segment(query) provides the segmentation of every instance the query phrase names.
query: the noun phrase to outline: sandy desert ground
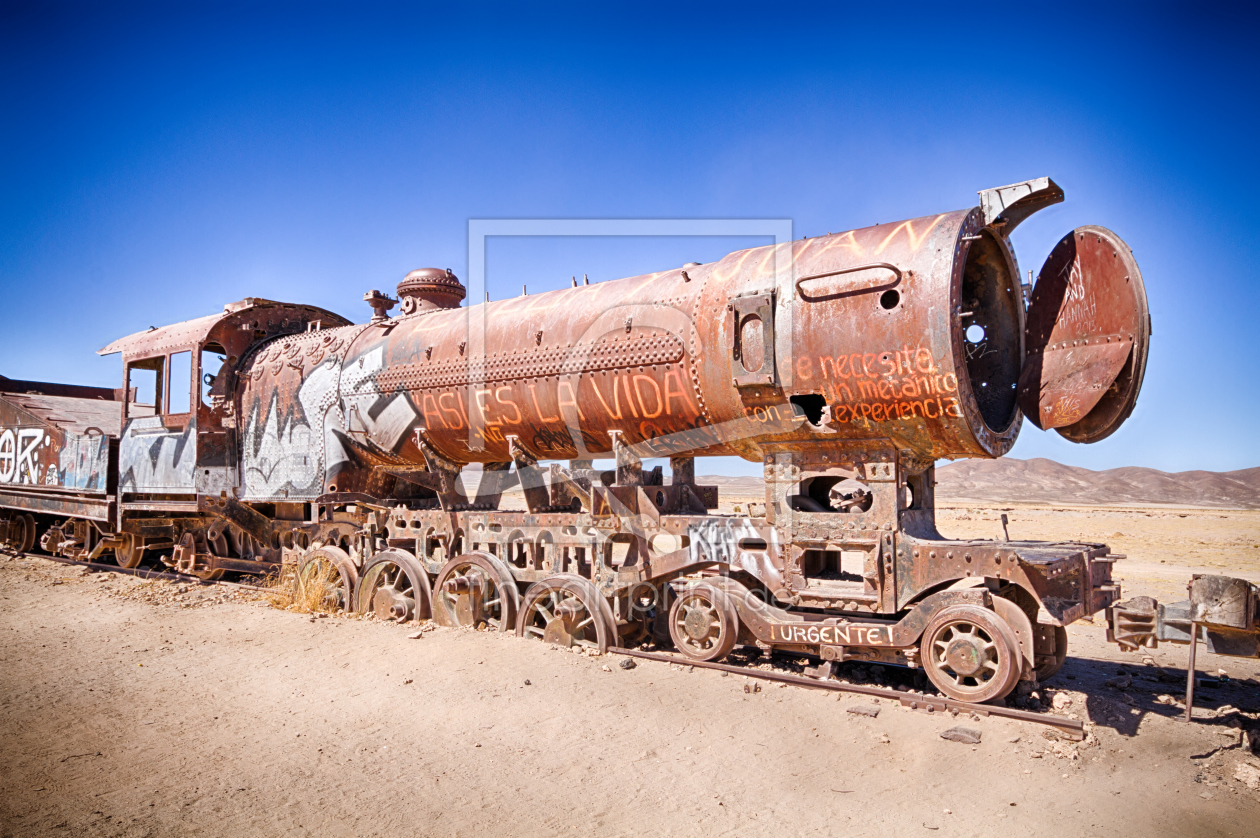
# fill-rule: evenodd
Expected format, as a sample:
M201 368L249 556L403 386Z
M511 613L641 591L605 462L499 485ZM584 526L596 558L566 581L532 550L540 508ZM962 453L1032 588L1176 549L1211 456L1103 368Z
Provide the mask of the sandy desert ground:
M87 572L39 558L0 559L0 836L681 835L1246 836L1260 823L1260 757L1244 750L1243 728L1260 732L1260 661L1199 656L1199 671L1214 676L1199 689L1195 725L1179 723L1175 699L1184 692L1185 647L1163 646L1144 659L1105 645L1101 621L1072 626L1069 664L1036 697L1088 722L1089 737L1078 745L1053 738L1046 728L993 718L935 716L882 701L876 718L845 712L872 699L766 684L751 693L745 677L646 661L626 670L617 656L591 658L502 635L434 628L411 640L416 628L343 617L320 618L273 609L254 592ZM1180 597L1193 568L1258 577L1260 513L1224 510L1092 509L970 505L940 511L941 530L950 535L996 535L1006 510L1012 538L1075 537L1109 541L1130 556L1118 569L1128 592ZM844 665L843 678L898 684L899 673ZM958 724L982 732L978 746L945 741L939 733Z

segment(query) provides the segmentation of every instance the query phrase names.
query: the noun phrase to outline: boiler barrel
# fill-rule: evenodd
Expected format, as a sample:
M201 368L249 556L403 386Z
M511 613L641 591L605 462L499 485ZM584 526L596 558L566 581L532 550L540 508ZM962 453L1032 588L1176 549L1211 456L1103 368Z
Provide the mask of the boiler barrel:
M972 209L733 253L718 262L398 319L365 330L355 342L347 368L366 358L374 373L341 390L344 400L364 417L381 412L381 401L405 393L410 411L398 406L399 417L423 426L429 445L456 462L508 460L506 436L510 434L541 458L581 458L610 452L610 430L654 453L735 454L760 460L762 442L789 439L840 440L887 438L923 457L998 456L1008 451L1020 426L1015 389L1022 359L1023 307L1014 255Z
M608 456L614 430L646 456L733 454L759 461L766 443L886 439L921 458L1004 455L1021 426L1015 391L1023 355L1023 300L1013 253L976 210L965 210L732 253L716 262L461 308L424 308L369 324L292 336L263 347L244 363L241 405L246 484L291 485L298 496L316 495L344 464L421 464L421 442L454 463L509 461L509 435L542 460ZM267 476L281 459L300 475L282 482Z

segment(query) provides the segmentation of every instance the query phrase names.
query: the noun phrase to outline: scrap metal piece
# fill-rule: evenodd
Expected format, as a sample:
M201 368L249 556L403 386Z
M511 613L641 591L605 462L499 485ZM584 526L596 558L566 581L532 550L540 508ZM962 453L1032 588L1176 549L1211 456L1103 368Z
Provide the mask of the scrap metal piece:
M1064 190L1047 176L997 188L979 191L980 205L986 225L1000 228L1004 236L1008 236L1016 226L1035 212L1064 200Z
M1202 641L1211 653L1231 656L1260 658L1260 587L1246 580L1216 575L1194 575L1189 584L1189 600L1163 605L1148 596L1114 604L1108 611L1107 639L1118 644L1123 650L1132 651L1144 646L1154 648L1162 641L1189 645L1185 719L1188 723L1192 718L1197 648Z
M1195 622L1240 629L1256 629L1256 612L1260 605L1257 587L1244 579L1215 575L1195 575L1189 587L1192 618Z
M1158 604L1154 598L1142 596L1114 604L1108 611L1109 620L1107 639L1118 644L1122 649L1130 651L1145 647L1154 648L1158 647Z

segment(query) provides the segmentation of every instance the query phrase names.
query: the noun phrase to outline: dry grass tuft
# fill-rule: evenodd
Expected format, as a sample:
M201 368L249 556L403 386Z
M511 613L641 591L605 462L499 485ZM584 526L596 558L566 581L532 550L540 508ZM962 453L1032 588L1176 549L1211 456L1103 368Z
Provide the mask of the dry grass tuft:
M302 613L336 613L339 609L339 602L335 592L340 588L341 580L338 571L329 562L317 561L306 566L303 573L299 573L296 564L285 564L278 574L266 577L260 584L268 589L267 600L275 608Z

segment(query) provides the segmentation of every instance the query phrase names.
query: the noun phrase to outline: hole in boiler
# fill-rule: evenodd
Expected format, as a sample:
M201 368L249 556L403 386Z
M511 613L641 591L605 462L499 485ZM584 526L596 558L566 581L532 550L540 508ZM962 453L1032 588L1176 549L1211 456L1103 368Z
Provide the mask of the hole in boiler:
M890 310L896 307L900 301L900 295L898 291L893 289L884 292L880 297L880 304L885 310Z
M803 394L791 396L790 401L793 406L793 410L796 415L804 415L811 424L818 425L822 422L823 411L826 405L824 397L819 394Z
M984 340L985 335L985 331L984 327L978 324L973 324L966 329L965 334L966 340L973 344L977 344Z

